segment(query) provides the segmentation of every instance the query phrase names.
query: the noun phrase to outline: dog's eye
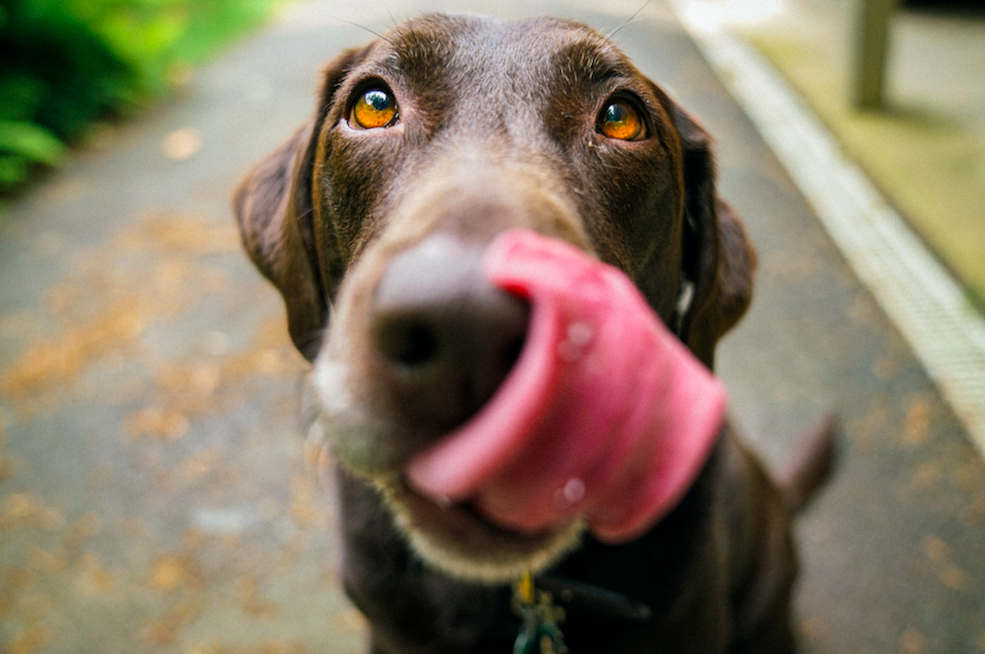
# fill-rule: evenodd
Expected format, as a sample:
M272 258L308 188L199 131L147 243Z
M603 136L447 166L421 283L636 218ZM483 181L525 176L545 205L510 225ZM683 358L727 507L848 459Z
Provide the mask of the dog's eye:
M645 137L645 129L642 118L634 106L625 100L614 100L606 106L599 116L598 125L599 132L608 138L629 141L640 140Z
M397 103L390 93L381 89L370 89L363 93L352 108L350 120L351 125L359 129L369 129L387 127L395 122L397 115Z

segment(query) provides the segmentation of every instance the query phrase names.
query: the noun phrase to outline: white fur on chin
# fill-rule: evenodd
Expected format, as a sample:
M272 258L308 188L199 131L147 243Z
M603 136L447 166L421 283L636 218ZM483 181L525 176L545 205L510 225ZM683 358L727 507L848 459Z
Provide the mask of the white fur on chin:
M577 547L586 528L585 521L578 519L553 531L533 537L517 534L513 548L505 531L493 541L483 542L481 536L460 539L421 524L421 518L404 498L410 494L409 490L396 491L392 485L378 484L397 526L408 541L412 549L426 563L452 577L467 581L491 584L509 583L518 579L525 573L535 573L549 567L564 555ZM432 503L433 515L464 510L453 508L444 508ZM410 501L420 508L427 500L416 497ZM478 517L472 518L477 532L481 531Z

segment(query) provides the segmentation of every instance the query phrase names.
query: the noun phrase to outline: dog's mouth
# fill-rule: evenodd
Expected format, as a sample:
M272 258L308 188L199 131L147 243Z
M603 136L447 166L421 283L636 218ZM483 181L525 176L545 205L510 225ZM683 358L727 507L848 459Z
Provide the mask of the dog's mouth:
M514 231L498 237L483 256L483 274L497 287L530 303L530 317L519 358L477 413L438 439L430 430L399 429L401 413L383 419L366 404L342 401L345 410L335 414L331 447L341 463L380 487L395 518L418 553L432 564L462 578L504 582L526 571L538 571L576 544L585 527L600 539L619 543L637 537L673 507L690 486L710 452L724 416L725 394L719 383L662 324L627 276L565 243L528 232ZM412 384L410 397L441 401L445 394L433 383L432 367L410 371L398 369L389 379L422 381L428 393L419 393ZM318 362L324 405L353 385L341 376L328 385L335 371L347 375L344 364L334 368L329 359ZM395 402L418 412L419 402ZM454 370L463 369L462 358L454 358Z
M525 572L542 569L577 545L585 526L581 520L574 520L563 526L528 533L492 523L472 500L454 503L444 501L436 502L415 492L402 480L377 483L398 525L408 538L414 550L425 560L455 577L490 583L500 583L517 579Z
M483 583L505 583L518 579L523 573L541 570L578 545L585 528L585 521L574 518L563 524L534 529L517 529L492 521L473 498L464 498L454 501L446 497L431 498L415 490L400 470L370 469L360 464L362 457L339 444L375 440L369 433L355 434L351 426L347 427L322 413L316 417L308 430L306 448L308 462L322 474L328 474L335 462L348 474L364 481L380 494L397 527L417 554L428 564L456 578Z
M485 252L483 271L492 283L531 302L530 326L520 358L489 402L465 425L413 457L405 467L406 477L414 490L433 500L472 501L488 520L525 533L556 529L583 517L594 535L610 542L623 542L641 535L681 499L707 459L723 419L726 399L722 386L658 318L630 279L622 272L561 241L521 230L502 233Z

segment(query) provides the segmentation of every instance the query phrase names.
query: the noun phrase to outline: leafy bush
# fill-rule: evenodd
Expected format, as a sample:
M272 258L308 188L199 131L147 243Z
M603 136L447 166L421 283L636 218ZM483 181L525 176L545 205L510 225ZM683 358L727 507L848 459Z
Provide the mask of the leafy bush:
M65 144L79 138L93 121L109 115L129 114L148 99L166 92L176 74L202 61L244 31L267 18L277 0L0 0L0 194L7 193L27 178L34 167L56 165L65 154Z

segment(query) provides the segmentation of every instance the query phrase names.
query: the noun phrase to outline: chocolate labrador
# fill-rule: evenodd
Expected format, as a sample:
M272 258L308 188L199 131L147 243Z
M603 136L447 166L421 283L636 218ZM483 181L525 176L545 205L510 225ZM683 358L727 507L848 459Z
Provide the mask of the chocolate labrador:
M609 40L582 24L547 17L514 22L474 17L431 15L406 22L364 47L344 52L327 66L314 117L246 178L233 198L246 251L284 297L291 339L313 366L315 419L309 437L331 454L341 506L344 589L370 622L370 650L375 653L510 652L525 624L511 579L529 569L544 605L543 632L516 651L563 651L560 635L570 652L778 653L795 651L789 599L797 568L789 520L825 477L832 451L830 424L817 428L798 459L772 481L725 425L695 481L671 511L640 537L613 545L582 529L514 530L497 523L467 502L433 502L412 491L400 473L410 458L478 413L508 375L524 344L530 307L484 280L478 263L484 249L499 233L518 226L562 240L626 273L658 316L706 367L712 368L716 341L740 319L749 304L755 258L740 221L716 193L710 137L662 88L643 76Z

